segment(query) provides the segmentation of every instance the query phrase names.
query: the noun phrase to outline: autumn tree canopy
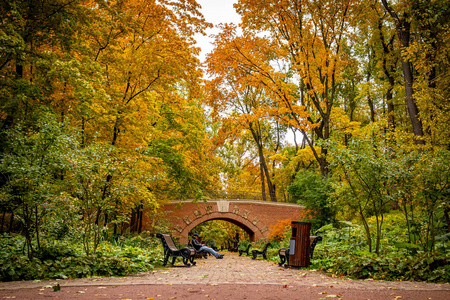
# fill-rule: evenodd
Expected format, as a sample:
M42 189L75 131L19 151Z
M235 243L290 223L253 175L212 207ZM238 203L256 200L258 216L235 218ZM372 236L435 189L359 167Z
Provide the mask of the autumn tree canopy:
M204 65L199 60L195 34L204 34L212 25L206 21L196 0L114 1L92 0L7 0L0 3L0 198L3 215L9 214L23 223L30 259L38 249L41 229L51 216L69 216L83 234L86 253L93 253L105 227L115 235L127 230L140 232L145 212L154 223L165 214L159 209L162 202L172 199L205 199L205 190L241 190L261 193L263 200L296 202L307 205L310 217L321 215L316 224L357 218L364 227L369 249L379 253L385 213L391 209L403 212L411 243L421 244L425 251L433 250L434 238L450 228L448 189L449 113L449 27L450 4L443 0L361 0L239 0L233 5L243 21L239 24L221 24ZM376 229L368 225L370 218L376 218ZM81 215L84 222L74 222Z

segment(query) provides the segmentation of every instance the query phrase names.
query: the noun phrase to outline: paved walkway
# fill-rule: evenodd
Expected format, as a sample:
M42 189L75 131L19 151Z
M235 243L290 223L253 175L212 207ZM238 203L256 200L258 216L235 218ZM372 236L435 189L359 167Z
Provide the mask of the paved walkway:
M442 295L449 296L444 298L450 299L450 284L435 284L419 282L399 282L364 280L353 280L330 277L319 271L279 267L277 264L261 260L253 260L249 257L239 257L238 254L226 252L224 259L219 260L212 257L197 260L197 266L184 267L179 259L174 267L170 266L165 269L148 272L132 276L124 277L102 278L98 277L92 278L65 280L31 281L11 282L0 282L0 299L11 297L15 290L28 289L38 289L49 288L59 283L62 290L68 287L78 288L83 287L109 287L155 285L173 286L183 285L217 286L217 285L240 286L259 285L297 288L304 287L320 289L326 289L343 290L347 289L362 290L368 289L373 290L438 291Z

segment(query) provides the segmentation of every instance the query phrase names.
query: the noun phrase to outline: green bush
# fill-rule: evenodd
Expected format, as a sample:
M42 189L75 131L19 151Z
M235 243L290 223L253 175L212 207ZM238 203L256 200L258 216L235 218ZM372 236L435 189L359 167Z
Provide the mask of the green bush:
M442 256L438 254L423 254L412 256L405 256L401 257L393 255L385 256L375 256L365 253L358 253L360 254L344 255L313 260L313 267L324 270L338 276L347 276L358 279L366 279L370 278L374 279L391 280L407 280L436 282L450 282L450 257Z
M28 259L26 255L22 252L24 240L21 236L13 238L4 238L0 240L0 261L2 261L0 269L0 281L8 281L42 279L64 278L78 278L92 276L122 276L152 270L156 266L160 266L163 259L163 251L162 247L149 240L145 242L141 240L139 243L150 244L154 246L150 248L141 248L126 244L137 244L136 239L131 238L122 240L121 246L106 242L101 243L95 255L86 256L83 251L81 245L68 242L69 241L56 241L43 243L39 258Z
M417 245L408 243L407 236L402 229L402 224L399 220L399 211L385 215L386 229L382 238L382 245L380 253L369 252L363 235L361 226L347 222L341 222L343 227L339 229L328 226L318 234L323 236L323 241L316 246L311 267L317 269L326 271L337 276L347 276L359 279L408 280L436 282L450 282L449 252L445 251L426 254Z

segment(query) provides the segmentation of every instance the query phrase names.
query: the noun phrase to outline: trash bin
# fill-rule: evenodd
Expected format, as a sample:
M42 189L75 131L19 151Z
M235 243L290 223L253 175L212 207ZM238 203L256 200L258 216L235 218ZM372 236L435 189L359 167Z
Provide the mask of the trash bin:
M289 265L299 267L308 267L310 263L310 237L311 223L293 221L291 222L292 232L292 236L290 241L289 258Z

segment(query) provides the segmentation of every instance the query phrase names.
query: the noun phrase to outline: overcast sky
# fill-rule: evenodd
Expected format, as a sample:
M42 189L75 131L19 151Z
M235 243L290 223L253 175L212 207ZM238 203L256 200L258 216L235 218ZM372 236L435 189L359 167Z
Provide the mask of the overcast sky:
M215 26L221 23L233 23L237 25L240 21L240 17L235 11L232 4L237 2L237 0L196 0L202 6L201 11L205 18L207 22L211 23ZM198 45L202 50L200 56L200 60L204 62L206 54L213 50L213 46L211 45L212 39L206 36L197 35L197 41ZM215 27L214 29L208 29L207 34L209 35L218 33L218 31Z

